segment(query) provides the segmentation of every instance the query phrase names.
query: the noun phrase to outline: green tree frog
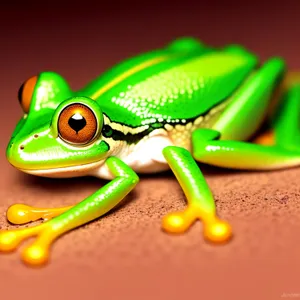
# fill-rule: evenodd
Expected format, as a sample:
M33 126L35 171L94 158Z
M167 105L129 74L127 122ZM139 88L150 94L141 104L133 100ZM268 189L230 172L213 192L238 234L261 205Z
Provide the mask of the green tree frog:
M24 113L14 131L7 147L7 159L17 169L33 175L51 177L94 176L108 180L107 184L81 202L68 207L50 208L39 208L16 203L7 209L7 219L14 224L24 224L41 219L45 222L31 227L0 231L0 251L7 252L15 250L23 240L36 236L35 240L22 251L22 260L29 265L42 265L49 261L51 246L56 239L65 233L104 215L117 205L140 182L137 174L156 173L169 169L174 173L187 199L187 206L185 210L170 213L162 219L162 228L169 233L183 233L197 220L203 221L203 234L206 240L216 243L228 242L234 234L229 222L218 218L213 195L199 167L199 163L228 168L250 170L267 170L291 167L300 164L299 138L300 86L295 80L286 80L284 59L276 56L260 64L256 55L239 45L231 45L224 47L211 47L194 38L184 37L172 41L164 47L141 54L119 63L79 90L72 91L66 81L55 72L43 72L26 80L19 90L19 101ZM269 125L267 130L257 135L267 120Z

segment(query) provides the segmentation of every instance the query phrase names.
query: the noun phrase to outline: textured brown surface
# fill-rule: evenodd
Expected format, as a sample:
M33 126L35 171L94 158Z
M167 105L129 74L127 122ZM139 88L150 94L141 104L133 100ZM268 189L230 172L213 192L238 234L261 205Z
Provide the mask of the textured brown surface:
M19 253L0 255L0 300L26 299L217 299L281 299L284 295L300 299L299 267L300 237L300 168L268 173L259 172L255 173L237 172L205 168L208 182L216 198L219 215L232 223L235 236L231 243L223 246L213 246L203 241L201 224L197 223L187 234L180 236L167 235L160 230L161 219L167 212L184 208L184 197L176 181L170 173L158 176L144 176L139 185L120 208L103 218L65 235L53 247L51 263L44 269L30 270L21 263ZM60 206L79 201L105 183L93 178L61 180L37 178L22 174L10 166L5 160L5 148L10 135L21 112L16 99L17 90L22 81L40 71L50 69L59 72L69 80L73 88L78 88L120 59L135 53L159 46L179 35L194 35L211 44L220 45L231 42L242 43L259 54L264 59L274 54L284 56L291 68L300 68L299 11L294 0L280 5L245 4L239 5L215 3L206 7L186 4L185 9L167 5L141 5L137 7L122 5L118 14L113 8L82 9L82 14L65 9L58 14L54 7L30 5L2 10L1 25L1 65L0 172L0 228L8 228L4 213L9 205L18 202L39 206Z

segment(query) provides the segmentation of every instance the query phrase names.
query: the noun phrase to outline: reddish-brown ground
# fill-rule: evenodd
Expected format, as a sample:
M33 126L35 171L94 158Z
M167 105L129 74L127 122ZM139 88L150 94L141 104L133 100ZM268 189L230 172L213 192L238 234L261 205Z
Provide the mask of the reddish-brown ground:
M140 299L220 299L261 300L288 298L300 298L300 182L300 168L266 173L262 172L250 173L205 168L206 177L215 195L218 212L221 217L231 222L234 230L234 238L229 244L220 246L210 245L203 240L201 223L197 223L189 232L181 236L169 235L161 231L161 219L168 212L183 208L185 201L179 186L171 173L154 176L144 176L136 189L119 209L101 219L91 223L64 236L54 244L50 265L42 269L29 269L21 263L19 252L7 255L0 255L0 299L6 300L23 299ZM54 70L66 77L75 90L121 59L147 49L160 46L177 36L195 35L207 43L218 45L234 42L244 44L265 59L273 54L286 57L289 68L300 68L299 11L292 1L278 5L247 4L234 5L216 3L207 7L186 5L184 9L174 8L171 3L163 6L147 4L132 8L123 4L117 13L114 8L104 10L101 6L87 10L85 6L73 13L72 8L58 12L52 7L23 4L19 9L2 10L1 25L1 65L0 170L0 228L8 228L5 212L9 205L19 202L37 206L61 206L79 201L99 188L104 182L91 178L58 180L32 177L21 173L8 164L5 157L5 148L15 124L21 113L16 96L19 86L23 80L43 70Z

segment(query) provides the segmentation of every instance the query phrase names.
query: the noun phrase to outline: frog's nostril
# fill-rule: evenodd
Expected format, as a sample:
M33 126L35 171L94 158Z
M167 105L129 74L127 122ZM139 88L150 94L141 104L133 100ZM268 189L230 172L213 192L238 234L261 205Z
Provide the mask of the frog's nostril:
M20 150L24 150L25 147L22 145L20 146Z

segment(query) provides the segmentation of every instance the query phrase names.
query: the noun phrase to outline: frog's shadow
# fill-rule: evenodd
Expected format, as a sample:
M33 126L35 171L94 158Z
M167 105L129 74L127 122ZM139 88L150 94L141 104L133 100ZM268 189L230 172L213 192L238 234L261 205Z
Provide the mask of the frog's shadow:
M88 190L94 192L109 182L106 180L88 176L84 177L62 178L51 178L35 176L20 172L16 172L15 176L20 186L24 186L35 191L41 191L44 193L52 195L55 203L48 203L48 206L62 206L59 200L60 196L71 191L76 197L73 203L79 202L83 199L78 199L77 192L84 190ZM139 174L140 181L155 180L170 181L172 180L177 181L171 170L162 172L150 174ZM229 173L235 173L238 171L218 168L205 165L201 165L201 169L205 176L225 176ZM112 211L116 210L126 205L127 203L135 201L138 197L138 189L135 189L127 195L123 201L114 209Z
M48 178L29 175L21 172L17 172L16 177L20 186L26 186L34 191L39 190L44 193L55 194L55 203L48 203L47 207L59 207L63 205L60 201L60 196L71 190L73 194L77 195L77 192L83 189L95 192L107 183L109 181L93 177L56 178ZM221 178L225 176L241 176L241 174L250 173L261 173L261 171L250 171L229 169L200 164L200 166L205 178L213 177L217 177ZM153 180L171 181L172 180L177 181L171 170L152 174L139 174L140 180L145 182ZM139 199L139 189L135 189L124 198L119 204L107 213L103 217L114 213L126 206L126 205ZM73 203L69 204L74 204L83 200L84 199L74 199ZM182 194L184 198L183 191Z
M78 189L89 187L93 187L98 188L106 184L109 181L90 176L77 177L67 178L54 178L42 177L31 175L18 171L17 172L16 177L18 181L20 181L22 185L30 186L34 186L39 189L47 189L60 193L73 188ZM205 177L224 176L237 173L240 174L245 172L249 173L249 171L245 171L222 168L206 165L201 165L201 170ZM171 170L168 170L157 173L143 174L138 174L140 179L140 180L155 179L163 180L172 178L176 180Z
M49 203L45 206L50 207L59 207L63 205L59 200L59 196L64 195L71 191L75 195L74 200L67 205L78 203L84 199L78 199L78 192L83 190L88 191L92 191L86 195L86 197L90 195L108 183L108 181L94 177L90 176L81 177L65 178L52 178L35 176L27 174L21 172L17 172L15 176L20 186L25 186L30 189L34 191L39 191L49 195L51 194L55 200L55 203ZM120 205L121 206L130 201L133 201L136 197L136 192L132 191L122 202Z
M58 196L70 191L76 195L78 191L85 190L92 190L93 193L109 182L106 180L88 176L84 177L62 178L54 178L40 177L27 174L20 172L16 172L16 178L19 182L19 185L24 186L31 188L36 191L37 190L50 193ZM226 176L229 174L241 174L241 171L236 170L219 168L211 166L205 165L201 165L201 169L205 177ZM169 181L172 180L176 181L175 177L171 170L168 170L163 172L158 173L146 174L139 174L140 181L155 180ZM134 201L137 197L138 192L135 188L124 200L120 206L122 206L130 201ZM74 201L80 201L80 199L74 199Z
M28 187L34 191L39 190L46 193L56 194L54 198L55 200L57 195L57 202L46 205L49 207L62 206L61 202L59 200L59 196L64 194L69 191L76 195L78 191L83 189L95 192L107 183L109 181L89 176L84 177L62 178L51 178L34 176L17 171L16 178L20 183L18 184ZM201 164L201 170L206 178L213 177L221 177L230 175L239 176L243 173L249 173L249 171L245 171L221 168ZM163 172L150 174L139 174L140 181L160 180L165 181L169 181L174 180L176 183L176 179L171 170L168 170ZM135 189L124 198L119 204L109 212L106 215L113 213L130 203L136 201L139 197L139 193L138 189ZM69 204L71 204L82 201L84 199L74 199L74 202Z

